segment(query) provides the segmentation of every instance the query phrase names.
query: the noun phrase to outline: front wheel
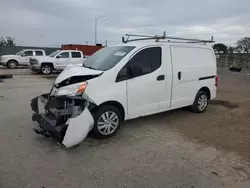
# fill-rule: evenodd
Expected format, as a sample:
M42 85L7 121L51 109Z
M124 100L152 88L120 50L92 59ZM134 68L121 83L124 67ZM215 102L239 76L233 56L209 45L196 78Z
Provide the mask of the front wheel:
M113 106L109 105L104 105L99 108L98 108L94 114L94 123L93 132L96 137L103 138L109 137L114 135L117 131L118 130L122 119L121 114L117 108Z
M18 68L17 67L18 63L16 61L12 60L10 60L9 62L8 60L7 67L7 68L12 69Z
M196 96L195 100L192 106L191 107L192 110L197 113L201 113L205 111L207 107L209 98L208 99L208 95L207 93L203 91L199 91Z
M53 69L51 65L47 64L45 64L41 66L41 73L47 75L51 74Z

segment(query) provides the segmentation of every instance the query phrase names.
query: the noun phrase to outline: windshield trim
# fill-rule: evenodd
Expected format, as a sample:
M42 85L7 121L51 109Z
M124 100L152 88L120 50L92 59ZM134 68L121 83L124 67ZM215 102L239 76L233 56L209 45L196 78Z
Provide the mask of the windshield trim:
M22 50L18 52L17 51L16 55L20 55L26 50Z
M55 50L57 51L54 51L47 56L51 57L54 57L58 55L60 52L60 50ZM53 53L53 56L52 55Z

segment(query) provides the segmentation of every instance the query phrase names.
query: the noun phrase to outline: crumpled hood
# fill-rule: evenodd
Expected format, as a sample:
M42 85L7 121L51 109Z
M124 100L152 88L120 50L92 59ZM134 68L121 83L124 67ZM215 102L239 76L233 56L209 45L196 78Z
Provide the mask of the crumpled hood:
M71 65L65 68L59 75L56 79L55 82L55 84L57 84L63 81L68 78L72 77L73 76L82 76L93 75L97 75L103 73L103 71L95 70L83 67L82 64L77 64L79 65Z
M54 62L54 58L47 56L36 56L29 58L31 59L35 59L39 61L40 63L45 62Z

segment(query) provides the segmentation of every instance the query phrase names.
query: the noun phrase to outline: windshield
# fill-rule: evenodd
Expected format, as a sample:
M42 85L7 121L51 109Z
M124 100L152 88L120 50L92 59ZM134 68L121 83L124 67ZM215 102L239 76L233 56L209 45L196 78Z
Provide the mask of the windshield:
M25 51L23 50L17 53L16 54L16 55L20 55Z
M57 50L48 55L50 57L55 57L60 51L61 50Z
M83 64L83 66L89 68L93 69L106 71L112 68L122 59L131 51L136 47L133 46L116 46L112 47L106 47L98 51L88 58Z

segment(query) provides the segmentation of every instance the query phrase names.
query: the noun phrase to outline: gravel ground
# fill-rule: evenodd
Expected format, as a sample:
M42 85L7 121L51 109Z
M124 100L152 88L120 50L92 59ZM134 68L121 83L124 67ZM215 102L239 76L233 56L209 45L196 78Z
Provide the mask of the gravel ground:
M182 109L142 118L126 122L121 128L116 136L103 140L88 138L78 147L67 150L60 147L52 140L47 139L35 134L32 129L33 124L31 117L30 100L40 94L47 92L50 88L56 75L47 77L36 74L31 74L29 70L25 69L7 70L0 67L0 73L13 73L15 78L6 80L0 85L0 188L51 188L72 187L76 188L83 187L156 187L191 188L225 187L249 188L250 162L250 128L249 124L250 114L250 90L249 83L250 77L246 73L236 74L223 70L219 70L220 82L217 99L210 105L206 113L200 114L194 114L186 109Z

